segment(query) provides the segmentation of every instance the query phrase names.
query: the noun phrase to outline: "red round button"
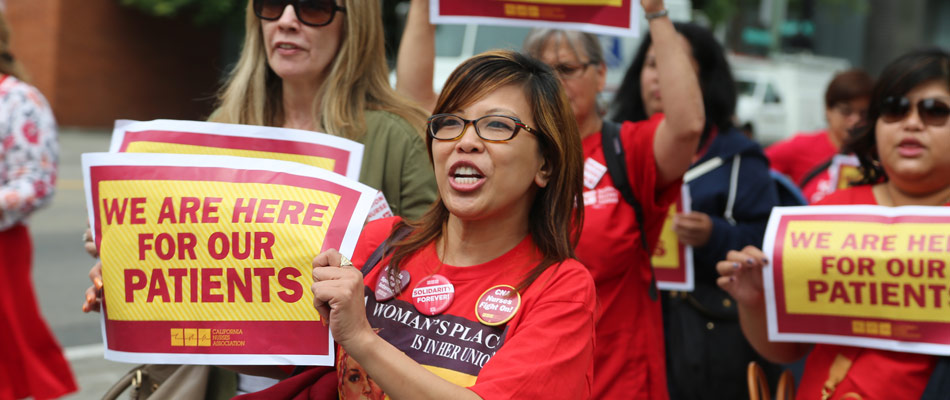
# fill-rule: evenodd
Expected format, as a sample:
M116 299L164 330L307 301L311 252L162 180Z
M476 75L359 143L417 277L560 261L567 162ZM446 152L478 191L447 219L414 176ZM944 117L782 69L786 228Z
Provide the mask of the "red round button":
M376 288L374 292L375 294L375 299L380 302L386 301L391 299L396 295L393 291L393 286L390 282L389 275L389 271L390 267L387 265L381 272L377 282ZM400 270L399 277L400 292L404 290L409 284L411 277L408 271L404 270Z
M444 312L451 304L454 298L454 286L448 279L438 274L434 274L424 278L416 285L411 294L413 303L416 309L424 314L432 316Z
M477 319L482 323L489 326L496 326L501 325L511 320L518 310L521 302L520 294L514 287L507 285L497 285L486 290L479 298L476 303L476 307L475 311Z

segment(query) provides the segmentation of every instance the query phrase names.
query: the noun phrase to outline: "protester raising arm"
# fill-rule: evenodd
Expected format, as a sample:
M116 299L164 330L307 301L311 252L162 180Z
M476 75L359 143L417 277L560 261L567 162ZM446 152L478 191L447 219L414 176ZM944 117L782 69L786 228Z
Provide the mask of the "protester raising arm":
M668 16L649 19L650 34L652 38L655 57L654 68L658 65L663 67L655 70L658 75L662 103L665 118L658 127L653 143L658 175L657 189L661 190L670 184L680 179L691 163L694 151L698 145L705 122L703 99L694 65L690 58L688 46L676 31ZM641 0L641 4L648 16L665 10L663 0Z
M396 70L396 91L414 101L430 113L435 106L438 94L434 92L432 85L434 71L435 49L435 26L429 22L429 0L410 0L410 7L398 52Z

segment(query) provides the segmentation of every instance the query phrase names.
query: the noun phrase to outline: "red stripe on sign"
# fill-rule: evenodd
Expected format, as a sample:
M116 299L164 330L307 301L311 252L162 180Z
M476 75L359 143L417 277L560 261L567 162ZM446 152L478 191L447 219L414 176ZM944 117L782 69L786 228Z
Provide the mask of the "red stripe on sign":
M224 354L276 354L299 355L329 355L328 328L316 321L215 321L211 322L187 321L123 321L107 320L105 324L109 350L136 353Z
M328 158L334 160L334 172L345 175L349 161L348 157L349 152L341 149L314 143L298 142L283 140L232 136L176 131L170 131L149 130L147 131L127 131L118 152L126 152L128 147L131 143L145 141L150 142L167 143L219 148L245 150Z
M631 0L623 0L621 7L550 4L545 4L533 2L502 1L475 1L439 0L439 13L443 16L462 16L521 19L526 20L539 20L555 22L589 23L619 28L629 28Z
M360 192L335 183L320 179L285 173L276 173L267 171L209 167L138 166L126 166L99 166L90 168L90 176L94 215L100 216L99 182L103 181L120 180L132 180L147 181L152 180L221 182L277 184L327 192L342 196L336 207L333 218L330 222L321 251L340 248L348 224L359 198ZM95 223L97 245L101 244L101 222L97 216ZM131 198L135 194L129 194Z

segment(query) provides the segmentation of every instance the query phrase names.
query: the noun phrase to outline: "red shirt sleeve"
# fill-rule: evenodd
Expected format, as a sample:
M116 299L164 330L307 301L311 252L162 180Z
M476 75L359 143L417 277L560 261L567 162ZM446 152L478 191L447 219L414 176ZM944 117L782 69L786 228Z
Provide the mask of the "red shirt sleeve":
M658 167L653 145L658 126L664 118L663 114L656 113L649 120L638 122L626 122L622 125L621 132L629 178L633 189L634 195L643 209L645 227L648 234L649 244L653 246L668 212L670 205L679 198L681 192L682 178L663 188L657 188L657 181Z
M589 272L576 260L568 260L558 267L554 267L537 279L535 285L541 286L530 309L523 310L529 313L507 335L505 344L484 367L479 374L475 385L469 388L484 399L587 399L591 394L593 370L594 322L594 306L596 302L594 284Z
M791 177L793 173L793 167L795 160L791 153L795 150L795 146L791 143L794 138L791 138L772 145L768 147L764 150L765 154L769 161L771 168L786 175Z

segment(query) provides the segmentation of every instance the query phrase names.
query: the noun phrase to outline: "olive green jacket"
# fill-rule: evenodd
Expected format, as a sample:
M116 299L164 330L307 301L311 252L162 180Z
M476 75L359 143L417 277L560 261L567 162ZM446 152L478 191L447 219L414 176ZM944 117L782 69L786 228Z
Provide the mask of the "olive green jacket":
M427 210L437 197L437 187L424 141L416 129L401 117L388 112L366 110L365 115L367 131L360 141L365 146L359 181L378 190L382 191L395 215L411 219L419 217Z

